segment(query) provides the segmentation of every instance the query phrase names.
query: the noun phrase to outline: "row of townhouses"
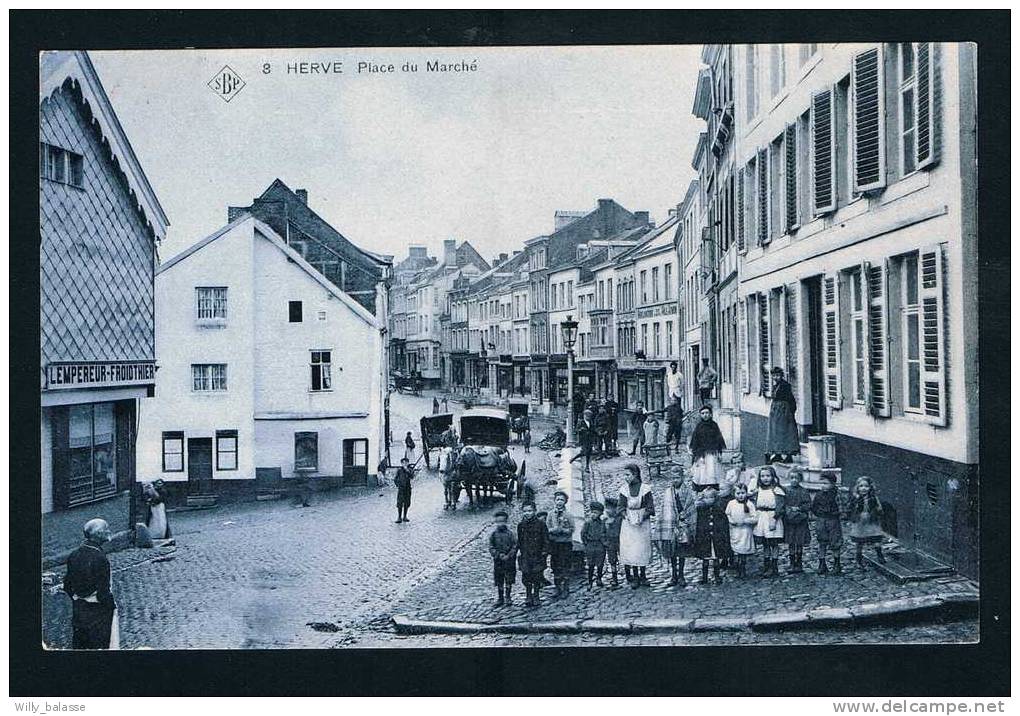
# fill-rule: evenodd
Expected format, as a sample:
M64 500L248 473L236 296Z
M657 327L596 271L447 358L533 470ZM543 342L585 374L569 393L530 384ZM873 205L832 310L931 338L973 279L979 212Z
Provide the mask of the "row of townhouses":
M565 404L568 378L560 325L568 316L579 322L573 386L586 394L615 398L627 414L639 401L652 410L664 405L666 366L676 360L686 378L687 406L694 403L697 371L705 358L718 373L717 415L728 443L754 463L763 459L774 367L782 367L794 388L805 453L814 442L826 445L846 485L862 474L874 477L892 510L887 526L904 542L973 576L978 565L978 367L964 347L977 345L976 57L971 45L908 42L859 44L705 45L691 112L705 123L692 145L693 180L660 225L605 198L591 212L557 212L552 233L523 241L520 250L485 263L469 245L447 240L442 261L428 257L425 247L412 247L398 284L405 287L389 316L391 371L416 373L436 387L499 399L526 397L543 413Z
M312 210L306 190L292 190L277 179L249 206L225 208L227 224L179 254L160 261L158 250L170 224L127 138L87 52L44 52L40 61L41 464L44 553L56 554L79 543L81 525L90 517L104 517L116 531L129 529L139 509L139 482L163 479L173 505L281 494L291 478L311 478L327 485L368 484L386 454L386 321L393 260L357 247Z

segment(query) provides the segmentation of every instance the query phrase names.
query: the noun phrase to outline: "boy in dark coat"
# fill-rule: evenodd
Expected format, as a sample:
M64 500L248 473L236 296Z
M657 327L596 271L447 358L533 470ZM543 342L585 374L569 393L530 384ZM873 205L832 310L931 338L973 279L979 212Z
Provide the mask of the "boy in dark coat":
M495 526L489 538L489 550L493 560L494 581L497 591L497 598L496 606L512 605L512 588L516 578L516 566L517 538L507 525L508 513L500 509L494 515Z
M720 497L718 489L710 486L699 493L696 498L697 513L694 550L696 556L702 559L702 576L699 584L707 584L709 567L711 563L715 584L722 584L720 573L720 561L732 555L731 549L728 518L726 514L726 500Z
M606 513L605 517L606 535L605 539L607 560L609 564L611 573L611 585L614 589L619 586L618 577L620 533L623 516L622 512L618 509L618 503L615 497L605 497L605 503Z
M589 506L589 514L581 530L581 540L584 547L587 566L587 587L590 592L593 582L602 588L604 567L607 551L608 531L603 516L604 507L599 501L593 501Z
M407 513L411 502L412 482L414 476L413 469L410 465L407 457L401 458L401 465L394 479L394 484L397 489L397 507L398 517L396 523L408 522Z
M818 574L827 574L829 570L826 560L826 553L831 551L834 557L833 573L838 575L842 574L842 569L840 557L840 550L843 544L843 534L841 522L841 513L835 481L835 476L829 472L824 472L820 475L824 485L822 490L814 496L811 506L811 513L816 517L815 532L819 548L819 555Z
M784 538L788 546L790 565L790 573L803 573L803 551L810 541L810 533L808 519L811 508L811 495L801 484L803 475L799 469L795 468L789 471L788 478L790 484L785 493Z
M643 448L645 444L645 437L644 426L647 416L642 402L638 402L630 421L631 428L635 435L630 454L631 456L635 455L639 447Z
M543 520L537 519L535 504L529 502L522 505L522 519L517 528L517 537L518 561L526 591L526 606L539 606L539 592L543 583L543 573L546 567L546 556L549 551L549 539L547 526Z

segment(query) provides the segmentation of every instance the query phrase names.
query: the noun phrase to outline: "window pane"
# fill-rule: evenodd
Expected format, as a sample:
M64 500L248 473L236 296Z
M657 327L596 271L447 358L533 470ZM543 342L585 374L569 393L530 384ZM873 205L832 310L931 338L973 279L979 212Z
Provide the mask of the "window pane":
M919 360L919 314L911 314L907 316L907 356L908 360Z
M317 466L317 433L309 433L304 432L295 434L295 469L315 469Z
M908 406L914 408L920 408L920 366L919 362L913 362L908 364Z
M82 155L76 154L69 154L70 159L69 163L70 167L70 174L69 183L77 187L83 187L83 159Z
M905 277L906 289L906 302L909 306L918 304L918 275L917 254L912 254L906 258L904 263L906 275Z
M912 43L903 43L901 46L902 57L901 68L901 80L905 81L911 78L914 72L914 52Z
M863 320L858 319L854 321L855 340L854 350L856 359L863 359L864 353L864 339Z
M311 365L311 386L313 391L321 390L322 386L321 384L320 369L321 365L316 364ZM313 358L313 364L314 362L314 356Z

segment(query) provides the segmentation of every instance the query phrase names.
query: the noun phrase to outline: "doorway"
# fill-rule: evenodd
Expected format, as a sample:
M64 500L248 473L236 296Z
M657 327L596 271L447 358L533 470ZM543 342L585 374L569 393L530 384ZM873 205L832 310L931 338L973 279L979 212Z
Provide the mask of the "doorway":
M212 459L212 438L188 438L188 479L189 495L203 495L212 494L212 480L213 476Z
M824 361L822 302L821 276L816 276L804 281L808 304L808 316L809 358L807 363L810 374L811 413L812 421L807 427L808 435L821 435L827 433L825 392L824 379L825 374Z
M343 444L343 481L345 485L367 485L368 445L368 439L344 439Z

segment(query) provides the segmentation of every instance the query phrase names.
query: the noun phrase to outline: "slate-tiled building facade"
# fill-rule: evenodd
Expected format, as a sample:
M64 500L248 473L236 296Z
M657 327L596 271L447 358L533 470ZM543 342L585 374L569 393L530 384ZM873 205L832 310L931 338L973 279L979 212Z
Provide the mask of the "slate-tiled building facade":
M87 53L81 52L46 52L40 58L40 212L41 350L40 361L42 477L42 511L44 515L44 551L68 545L50 544L65 535L77 542L83 520L97 515L106 518L115 530L128 528L128 493L136 478L135 457L136 425L139 401L151 395L155 384L153 279L159 241L165 236L168 221L124 133ZM62 530L63 521L76 529Z

